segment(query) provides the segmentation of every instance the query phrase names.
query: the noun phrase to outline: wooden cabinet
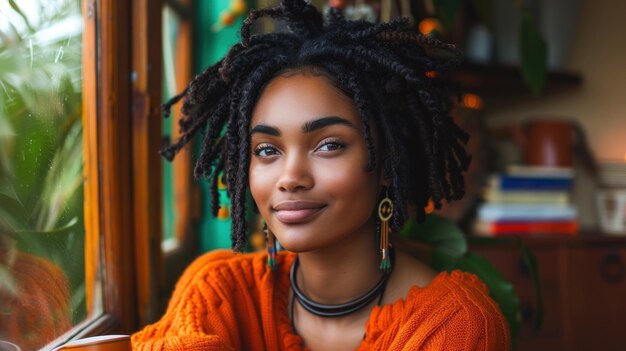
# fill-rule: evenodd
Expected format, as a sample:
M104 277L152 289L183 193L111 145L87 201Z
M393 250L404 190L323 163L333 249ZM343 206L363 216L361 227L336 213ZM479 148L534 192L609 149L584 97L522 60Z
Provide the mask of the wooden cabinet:
M626 237L609 237L588 234L573 238L535 237L525 238L525 242L536 256L544 305L543 322L540 328L536 329L534 325L538 317L535 312L537 303L531 278L516 246L504 244L492 245L473 245L471 250L487 257L515 287L520 299L522 321L517 350L626 350Z

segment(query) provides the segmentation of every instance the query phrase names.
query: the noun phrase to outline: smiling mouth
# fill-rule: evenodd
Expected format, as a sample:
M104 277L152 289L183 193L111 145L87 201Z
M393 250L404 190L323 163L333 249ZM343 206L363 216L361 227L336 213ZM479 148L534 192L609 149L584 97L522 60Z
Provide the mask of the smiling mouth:
M288 202L280 203L273 208L276 218L281 222L285 224L298 224L307 222L311 220L327 206L321 203L303 202L296 201L292 202Z

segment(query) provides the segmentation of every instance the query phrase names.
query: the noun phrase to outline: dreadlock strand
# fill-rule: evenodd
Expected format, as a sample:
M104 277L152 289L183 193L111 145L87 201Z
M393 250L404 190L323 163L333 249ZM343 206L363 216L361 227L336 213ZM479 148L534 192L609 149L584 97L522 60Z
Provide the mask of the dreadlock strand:
M327 20L330 27L340 27L346 24L346 20L341 10L338 9L334 7L330 7L328 12L327 15Z
M209 187L211 203L211 213L213 217L217 217L219 210L220 206L219 204L220 200L219 196L219 177L221 172L223 168L224 162L223 158L220 158L213 170L213 171L209 177L209 183L210 183Z
M305 2L298 0L282 0L280 5L287 21L287 27L295 34L304 38L314 38L323 32L323 17L313 6Z
M177 95L174 96L166 102L161 105L161 110L164 117L167 118L171 115L171 108L177 103L184 97L188 94L189 86L187 86L182 92Z
M381 33L387 33L390 31L396 31L404 29L408 26L408 19L404 18L396 18L389 22L375 24L375 25L353 33L346 33L351 40L358 41L365 39L368 39L374 36L378 38Z
M251 39L250 29L254 22L259 19L263 17L267 16L271 18L280 18L284 17L284 13L282 9L278 7L268 8L263 9L251 10L248 16L244 21L241 28L240 33L242 39L240 44L244 47L248 47L250 43Z

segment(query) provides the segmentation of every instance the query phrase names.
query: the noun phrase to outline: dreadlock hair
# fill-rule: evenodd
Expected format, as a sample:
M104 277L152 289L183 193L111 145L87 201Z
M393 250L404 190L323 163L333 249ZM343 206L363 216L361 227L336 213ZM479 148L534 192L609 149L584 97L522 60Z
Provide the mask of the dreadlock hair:
M445 75L458 62L458 53L454 46L420 34L403 18L380 24L346 20L338 9L330 8L325 21L319 11L304 0L282 0L279 6L251 11L241 28L241 42L231 47L226 56L194 78L185 90L162 106L165 114L169 115L172 106L184 97L182 109L184 117L180 122L182 135L176 143L162 149L161 154L169 160L200 130L205 130L201 154L195 166L195 178L209 177L214 217L217 212L217 176L223 172L232 206L232 249L241 252L246 242L245 199L248 191L248 173L250 161L250 124L253 108L263 89L271 79L287 72L310 72L327 78L355 102L360 116L368 153L367 171L373 170L378 161L390 182L388 193L395 203L391 226L394 231L399 230L408 217L408 208L415 206L417 220L425 219L424 209L430 198L438 209L443 200L449 201L461 198L464 193L463 172L467 169L470 159L464 148L469 136L454 123L449 114L452 107L452 97L459 92L456 86ZM251 28L257 19L268 17L286 22L287 31L252 35ZM379 132L381 160L377 160L371 122Z

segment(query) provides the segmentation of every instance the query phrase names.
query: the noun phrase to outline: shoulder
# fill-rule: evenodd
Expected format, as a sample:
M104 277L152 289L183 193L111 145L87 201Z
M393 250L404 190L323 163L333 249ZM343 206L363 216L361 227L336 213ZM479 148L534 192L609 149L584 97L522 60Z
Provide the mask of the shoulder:
M224 249L219 249L204 254L195 259L185 270L177 284L177 290L185 286L192 285L200 281L209 282L219 282L230 285L235 285L246 284L251 285L263 280L271 271L267 265L267 255L265 252L249 253L236 253L230 250ZM293 259L293 254L282 251L278 253L278 270L283 271L284 267L288 267Z
M437 272L419 260L409 255L400 253L397 257L397 270L392 277L389 283L389 295L385 302L392 303L404 299L407 307L415 307L414 304L423 305L428 301L441 306L437 311L446 310L454 311L458 309L457 313L480 314L480 310L492 311L496 314L500 313L498 306L489 296L489 289L480 278L473 274L457 270L450 272Z
M439 273L426 287L413 286L405 299L383 307L374 311L370 326L373 338L376 334L396 333L386 336L391 339L416 349L509 350L510 344L509 327L497 304L489 297L487 286L475 275L459 271Z
M258 288L267 283L270 270L267 266L267 253L235 253L230 250L218 249L204 254L195 259L185 270L177 282L171 301L177 301L189 299L193 295L200 295L204 297L211 297L212 304L218 304L225 300L230 300L235 292ZM288 253L279 253L278 257L279 265L285 265L292 259Z
M424 314L429 315L429 326L431 330L439 330L452 337L447 341L451 344L464 345L465 349L480 350L507 350L510 345L509 326L497 303L490 298L487 286L476 275L456 270L449 273L443 272L436 276L428 287L420 291L415 291L420 304L426 301L429 311Z
M430 285L431 289L424 289L423 297L446 302L450 307L450 311L456 311L469 317L476 317L484 314L485 311L490 312L486 315L501 315L500 309L494 301L489 297L489 290L485 283L480 278L473 274L456 270L449 273L445 272L439 273Z
M201 280L209 280L215 277L216 274L224 273L229 274L223 267L228 267L228 262L236 258L244 255L239 254L239 255L229 250L220 250L222 249L208 252L195 259L184 271L177 283L177 289L180 289L197 282Z
M230 250L224 249L217 249L204 254L195 259L185 270L178 283L185 285L192 281L197 280L229 278L235 275L245 279L254 279L268 273L267 260L267 254L263 252L253 253L236 253ZM287 253L279 253L279 261L285 261Z
M407 313L413 313L420 309L427 308L426 314L436 314L447 320L446 327L457 323L466 327L484 327L495 323L507 325L498 305L489 295L489 290L482 280L473 274L456 270L451 272L440 272L427 287L412 289L407 299Z

